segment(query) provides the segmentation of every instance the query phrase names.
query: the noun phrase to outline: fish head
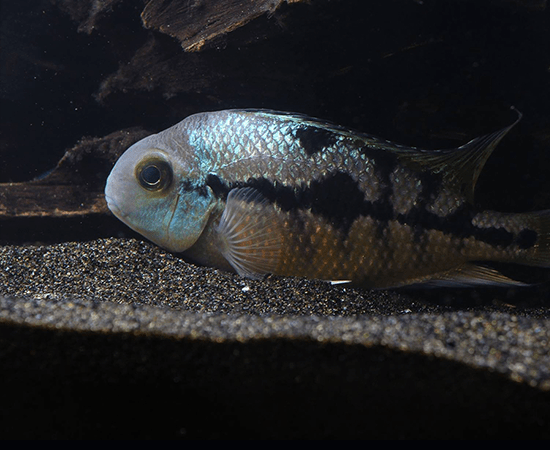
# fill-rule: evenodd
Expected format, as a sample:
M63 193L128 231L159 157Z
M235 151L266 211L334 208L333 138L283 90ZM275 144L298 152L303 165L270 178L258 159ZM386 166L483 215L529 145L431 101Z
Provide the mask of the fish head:
M196 169L193 165L191 148L182 156L180 147L177 151L157 135L152 135L136 143L126 150L116 163L108 177L105 189L105 198L110 211L119 219L131 228L156 244L172 252L183 252L193 245L203 232L215 203L214 195L208 187L196 187Z

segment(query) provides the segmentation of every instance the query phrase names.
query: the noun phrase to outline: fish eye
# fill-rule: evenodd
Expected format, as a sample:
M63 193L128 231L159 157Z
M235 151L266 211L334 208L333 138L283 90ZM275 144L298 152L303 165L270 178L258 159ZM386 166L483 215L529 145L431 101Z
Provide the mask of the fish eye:
M172 181L173 172L170 164L166 161L158 158L148 159L141 162L136 168L136 176L142 188L151 191L157 191L168 188Z

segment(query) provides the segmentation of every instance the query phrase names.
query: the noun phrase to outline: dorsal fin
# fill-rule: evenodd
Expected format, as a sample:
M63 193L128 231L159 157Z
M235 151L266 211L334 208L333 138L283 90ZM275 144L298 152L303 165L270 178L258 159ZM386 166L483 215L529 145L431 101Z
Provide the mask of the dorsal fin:
M521 120L522 114L514 108L519 117L510 125L496 132L476 138L464 145L455 149L435 150L431 151L427 150L400 148L394 149L402 163L417 170L426 170L443 175L444 182L458 190L469 202L473 203L475 185L482 170L487 160L497 145L510 130Z
M522 114L516 108L512 107L518 116L512 124L498 131L474 139L462 146L454 149L430 150L425 150L398 145L377 137L355 132L344 127L297 113L287 113L269 110L234 110L241 113L258 113L268 116L283 117L289 120L294 120L338 134L360 141L359 146L366 144L370 147L394 153L399 158L400 162L414 170L431 172L441 175L445 184L473 204L475 184L487 160L497 145L503 138L522 118Z

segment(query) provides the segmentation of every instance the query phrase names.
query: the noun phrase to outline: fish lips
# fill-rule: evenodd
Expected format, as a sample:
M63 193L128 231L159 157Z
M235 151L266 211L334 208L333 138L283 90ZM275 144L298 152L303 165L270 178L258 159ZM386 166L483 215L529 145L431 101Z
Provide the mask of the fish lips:
M124 219L125 215L115 202L111 196L105 195L105 199L107 204L108 209L118 218L121 220Z

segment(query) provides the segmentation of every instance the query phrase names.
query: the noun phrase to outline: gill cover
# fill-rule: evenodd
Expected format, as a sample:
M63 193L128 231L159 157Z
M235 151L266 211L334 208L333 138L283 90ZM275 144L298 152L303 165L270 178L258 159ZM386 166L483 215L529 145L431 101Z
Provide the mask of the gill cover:
M105 195L108 206L114 215L134 230L160 246L174 252L183 252L194 244L203 231L215 202L213 195L209 188L195 188L190 177L194 172L193 168L167 147L157 135L152 135L131 146L118 160L107 180Z

